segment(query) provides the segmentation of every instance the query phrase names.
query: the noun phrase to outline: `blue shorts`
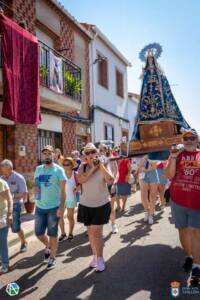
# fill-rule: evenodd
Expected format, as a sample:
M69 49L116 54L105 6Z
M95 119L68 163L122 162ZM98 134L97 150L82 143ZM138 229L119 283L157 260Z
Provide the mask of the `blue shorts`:
M11 228L13 233L18 233L21 229L21 211L22 203L20 202L14 202L13 205L13 220Z
M57 216L57 212L58 206L57 208L49 209L41 209L37 207L36 206L35 217L35 232L36 236L44 235L47 228L47 232L48 236L56 237L58 233L58 223L59 219Z
M131 186L130 184L126 182L127 183L117 183L116 186L116 192L117 196L130 196L131 194Z
M159 184L159 178L157 170L153 170L145 172L145 175L143 180L147 183L150 184Z
M163 169L159 169L158 167L157 171L159 178L159 184L164 185L166 185L168 183L168 179L166 178L164 174L164 170Z
M184 228L190 227L200 229L200 210L195 210L181 206L172 201L171 200L171 205L172 217L175 224L175 227L179 229Z

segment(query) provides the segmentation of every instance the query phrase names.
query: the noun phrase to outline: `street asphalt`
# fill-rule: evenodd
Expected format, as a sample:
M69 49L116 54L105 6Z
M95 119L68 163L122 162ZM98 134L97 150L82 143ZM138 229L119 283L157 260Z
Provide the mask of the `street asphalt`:
M10 262L11 268L10 272L0 277L0 299L6 300L12 299L6 292L6 285L12 282L16 282L20 288L19 294L13 297L13 299L42 300L46 299L51 300L71 300L75 299L100 300L162 300L175 299L171 294L171 282L179 282L180 286L177 299L192 300L200 299L200 289L187 289L187 282L190 275L183 272L182 267L184 256L178 240L178 235L172 220L169 205L162 214L158 204L156 209L155 222L152 226L143 222L144 215L140 201L140 194L138 191L128 199L126 213L117 213L117 222L119 230L119 234L112 234L110 225L106 225L104 230L105 244L105 248L104 253L107 267L105 271L101 273L95 273L95 271L88 268L89 263L91 259L88 238L84 226L77 224L75 230L75 237L71 242L65 241L59 245L56 268L50 271L46 271L46 265L42 262L43 258L43 248L39 241L33 235L28 238L28 251L23 254L19 253L19 244L12 246L10 250L10 254L11 258Z

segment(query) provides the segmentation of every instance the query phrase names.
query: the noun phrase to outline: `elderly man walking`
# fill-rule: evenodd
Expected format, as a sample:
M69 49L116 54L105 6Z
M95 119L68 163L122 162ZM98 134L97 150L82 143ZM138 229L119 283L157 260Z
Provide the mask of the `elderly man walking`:
M21 227L21 213L23 201L25 201L27 197L28 190L27 189L26 182L23 176L15 171L13 170L13 166L12 161L6 159L2 161L0 165L2 174L2 179L6 181L10 189L11 193L13 197L13 216L12 231L13 233L17 233L20 239L21 243L20 252L24 252L27 251L27 243L25 237L24 232Z
M12 198L8 185L4 180L0 178L0 253L1 261L0 274L4 274L4 273L8 272L9 266L8 243L8 239L7 241L9 226L11 225L12 221Z
M178 228L180 241L186 255L185 263L184 263L183 267L187 273L192 269L190 281L190 286L196 286L200 284L200 152L197 148L199 141L196 131L192 130L188 130L183 133L182 143L183 141L184 148L181 152L172 150L169 159L165 172L168 178L172 180L170 188L172 214L174 218L176 228Z

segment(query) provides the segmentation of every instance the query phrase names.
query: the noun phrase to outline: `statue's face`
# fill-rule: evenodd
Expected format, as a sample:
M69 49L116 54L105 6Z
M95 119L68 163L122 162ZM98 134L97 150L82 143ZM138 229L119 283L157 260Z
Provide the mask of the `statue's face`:
M149 65L153 65L154 64L154 60L152 56L148 56L147 60L148 58L148 63Z

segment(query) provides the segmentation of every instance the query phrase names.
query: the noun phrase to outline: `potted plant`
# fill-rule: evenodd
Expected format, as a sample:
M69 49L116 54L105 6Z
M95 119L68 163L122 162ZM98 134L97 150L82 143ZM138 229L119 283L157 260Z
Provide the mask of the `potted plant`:
M48 68L44 65L40 65L39 70L40 76L41 78L45 78L49 73L49 68Z
M65 89L68 95L69 94L70 96L74 96L72 95L76 94L80 95L81 93L81 88L82 84L81 80L77 78L70 73L69 71L65 71L64 74L64 81Z
M34 191L33 189L34 185L34 181L30 179L27 179L26 182L27 187L28 191L27 201L24 204L25 209L27 213L33 213L35 206L34 195Z

